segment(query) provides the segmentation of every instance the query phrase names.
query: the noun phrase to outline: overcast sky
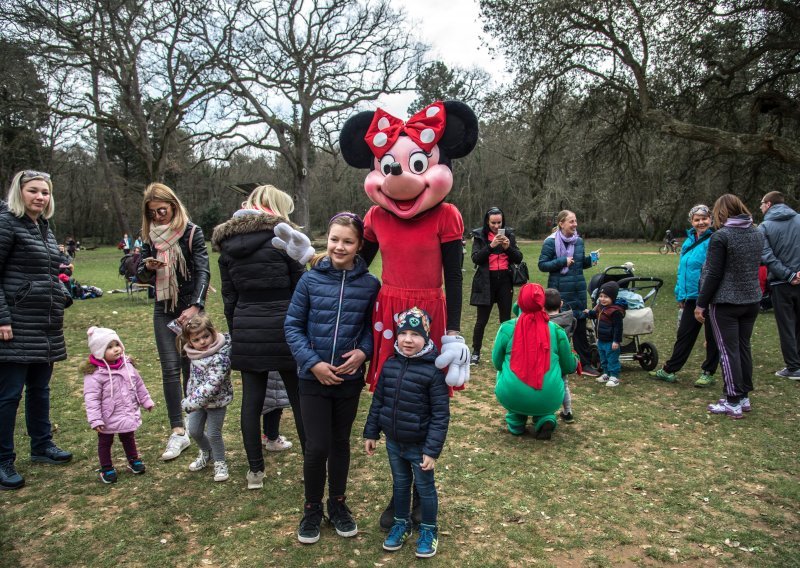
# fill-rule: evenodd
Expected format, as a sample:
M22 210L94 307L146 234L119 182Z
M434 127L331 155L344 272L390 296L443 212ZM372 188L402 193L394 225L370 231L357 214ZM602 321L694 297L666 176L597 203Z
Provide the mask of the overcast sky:
M399 8L403 8L409 18L418 22L420 38L431 47L428 59L433 60L439 59L449 66L468 68L475 66L480 67L490 73L498 84L508 79L504 72L505 63L499 54L493 57L484 43L487 38L483 31L479 16L478 0L396 0L392 3ZM379 99L378 105L399 118L405 118L407 108L416 96L412 93L386 96Z

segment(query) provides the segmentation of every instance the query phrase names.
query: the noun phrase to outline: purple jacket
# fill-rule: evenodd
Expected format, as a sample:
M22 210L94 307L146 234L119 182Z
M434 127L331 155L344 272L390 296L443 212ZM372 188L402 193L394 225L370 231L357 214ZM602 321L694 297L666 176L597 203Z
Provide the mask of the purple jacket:
M92 374L84 376L84 397L88 422L93 429L102 425L104 433L124 433L136 431L141 424L140 406L150 410L154 404L139 373L127 359L125 363L117 369L104 368L98 367Z

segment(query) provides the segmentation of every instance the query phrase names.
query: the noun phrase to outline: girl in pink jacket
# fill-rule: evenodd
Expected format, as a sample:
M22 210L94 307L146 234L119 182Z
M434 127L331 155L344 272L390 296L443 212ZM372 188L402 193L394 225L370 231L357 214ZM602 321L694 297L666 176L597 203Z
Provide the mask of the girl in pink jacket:
M135 440L135 432L141 424L140 405L149 411L153 408L154 404L132 360L125 354L124 347L117 333L111 329L92 326L87 330L90 358L79 368L84 374L84 395L87 417L91 427L98 433L99 478L104 483L116 483L118 474L112 464L111 451L115 433L120 437L128 462L128 469L135 474L145 473L145 467L138 453Z

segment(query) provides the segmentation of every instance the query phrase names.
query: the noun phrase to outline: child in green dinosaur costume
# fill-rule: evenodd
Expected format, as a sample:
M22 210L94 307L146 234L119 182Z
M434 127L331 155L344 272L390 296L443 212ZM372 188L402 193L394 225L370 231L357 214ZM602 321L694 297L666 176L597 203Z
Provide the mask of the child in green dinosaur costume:
M535 437L539 439L549 439L556 427L556 411L560 408L564 395L564 384L562 376L575 372L577 362L571 350L567 335L561 327L551 322L544 309L545 291L540 284L530 283L521 287L515 308L518 318L501 323L492 352L492 362L497 371L496 396L501 405L507 410L506 419L508 430L515 435L523 435L528 417L532 417Z

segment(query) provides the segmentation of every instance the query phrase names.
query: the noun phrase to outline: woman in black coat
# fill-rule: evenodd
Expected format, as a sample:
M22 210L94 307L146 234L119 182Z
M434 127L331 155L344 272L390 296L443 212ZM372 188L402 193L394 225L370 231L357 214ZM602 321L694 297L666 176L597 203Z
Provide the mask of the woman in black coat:
M33 171L23 171L14 175L8 195L8 204L0 203L0 339L0 489L16 489L24 486L24 480L15 469L14 436L17 411L24 387L26 394L25 410L27 430L31 440L31 461L60 464L70 461L72 454L57 447L53 441L49 415L50 405L49 385L54 362L67 359L63 328L64 309L71 303L71 299L58 277L61 258L56 241L47 221L53 214L52 183L49 174Z
M263 486L264 466L260 426L260 418L270 371L278 371L285 385L294 416L301 447L306 448L299 403L297 365L286 342L284 331L284 320L295 287L305 268L273 245L274 227L281 222L288 223L288 215L295 209L291 197L271 185L257 187L230 220L216 227L213 233L212 244L220 253L219 262L225 314L232 339L231 363L233 369L242 372L241 430L250 469L247 474L248 488L257 490Z
M189 436L184 427L181 404L189 374L189 359L179 353L175 344L176 335L167 325L174 320L183 326L203 309L210 279L209 261L203 233L200 227L190 222L186 209L173 191L162 183L152 183L144 191L142 234L144 238L137 274L139 282L153 284L155 288L154 314L153 318L155 339L161 365L164 396L172 431L161 459L165 461L177 458L190 444Z
M506 227L505 217L501 209L494 207L485 212L483 226L472 231L473 242L471 258L477 269L473 278L470 304L477 307L477 317L473 333L473 345L471 364L479 364L484 332L494 304L498 306L500 324L510 319L513 299L513 285L509 264L517 264L522 261L523 255L516 243L513 229Z

